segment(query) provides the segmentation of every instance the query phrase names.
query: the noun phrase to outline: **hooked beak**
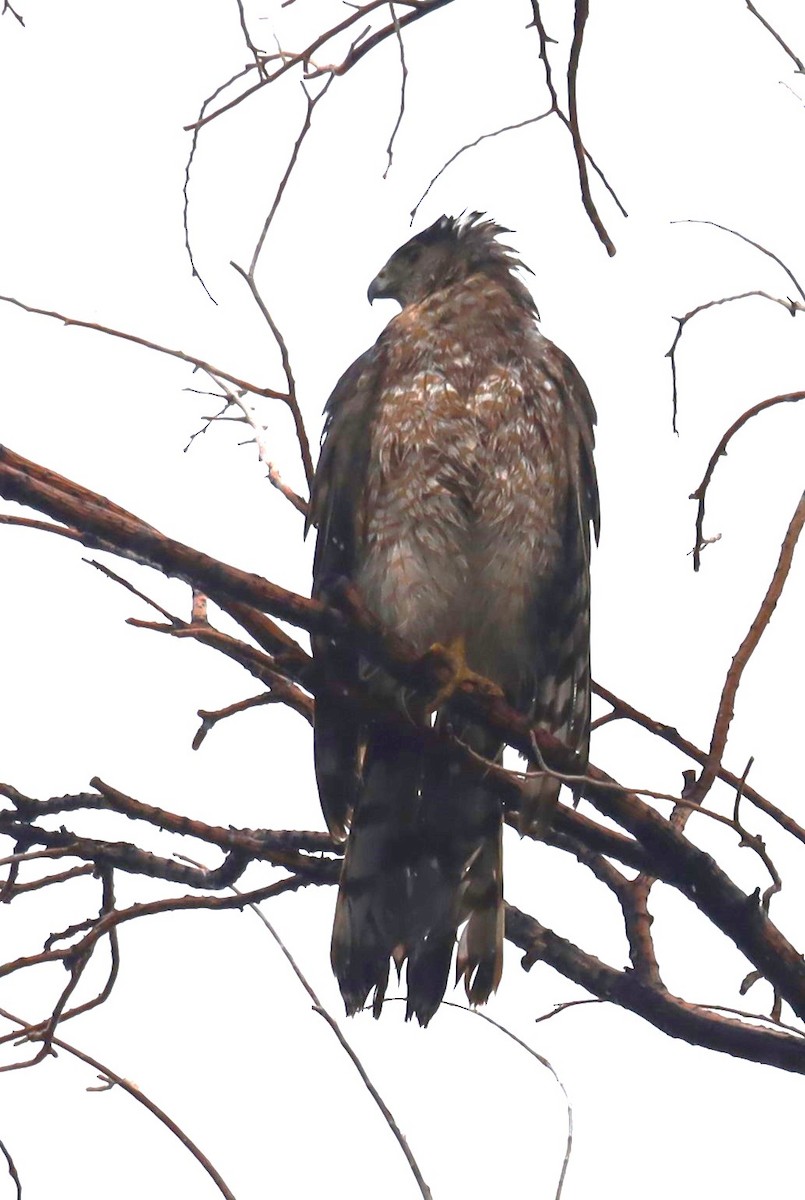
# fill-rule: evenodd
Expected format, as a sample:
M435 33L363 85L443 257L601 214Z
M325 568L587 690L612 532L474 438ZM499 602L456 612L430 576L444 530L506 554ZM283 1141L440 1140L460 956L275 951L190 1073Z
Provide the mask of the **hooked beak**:
M392 294L389 288L388 278L384 269L374 278L368 288L367 295L370 305L377 299L392 298Z

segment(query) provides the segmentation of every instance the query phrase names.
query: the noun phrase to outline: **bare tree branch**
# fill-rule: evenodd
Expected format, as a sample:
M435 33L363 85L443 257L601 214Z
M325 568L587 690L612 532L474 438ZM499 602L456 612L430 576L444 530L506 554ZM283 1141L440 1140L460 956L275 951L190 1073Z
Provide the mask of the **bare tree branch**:
M805 1039L799 1036L730 1019L643 983L634 972L620 972L587 953L511 905L506 906L506 937L526 952L522 967L528 971L537 961L543 961L600 999L610 1001L637 1013L670 1036L749 1060L773 1065L788 1071L805 1074Z
M112 1086L118 1086L147 1109L186 1147L208 1174L226 1200L235 1200L235 1197L211 1162L182 1129L137 1086L112 1070L104 1064L60 1038L52 1038L53 1045L90 1066L96 1071L104 1087L87 1090L107 1090ZM0 1014L18 1027L17 1037L21 1034L33 1038L39 1037L38 1029L11 1013L0 1009ZM22 1193L18 1186L18 1197Z
M215 367L204 360L187 354L183 351L166 347L142 337L99 324L82 320L54 311L28 305L13 297L0 296L0 302L13 305L27 312L57 320L66 326L89 329L113 337L128 341L159 353L176 358L206 372L212 376L257 395L287 401L286 395L271 388L253 385L238 377Z
M765 596L747 634L733 659L725 681L714 725L710 749L707 760L691 794L690 799L698 803L706 796L716 777L723 755L734 711L735 699L743 672L770 620L787 580L797 542L805 521L805 491L800 499L783 541L777 565Z
M805 66L803 63L791 49L776 30L772 26L767 19L760 14L751 0L746 0L746 5L748 9L760 22L774 38L793 62L795 63L798 73L805 73Z
M401 1150L416 1181L421 1194L427 1200L432 1200L432 1195L406 1139L399 1127L393 1115L369 1077L361 1061L351 1045L344 1035L337 1021L322 1004L318 996L274 927L256 903L249 906L261 920L288 962L297 978L311 1000L314 1012L324 1019L355 1068L365 1087L376 1104Z
M728 445L732 438L746 423L765 410L779 404L796 402L805 398L805 392L793 392L772 397L762 401L746 410L729 428L722 437L710 458L702 481L689 498L698 501L695 542L692 550L694 571L700 570L701 550L708 542L703 533L706 494L714 472L720 458L726 455Z

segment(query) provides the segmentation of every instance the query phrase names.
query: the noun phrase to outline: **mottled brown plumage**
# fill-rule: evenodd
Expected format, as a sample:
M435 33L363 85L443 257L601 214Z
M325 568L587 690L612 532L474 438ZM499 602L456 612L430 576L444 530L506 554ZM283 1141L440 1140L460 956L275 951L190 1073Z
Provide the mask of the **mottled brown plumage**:
M595 413L586 386L570 360L537 330L534 300L514 272L522 265L496 237L505 231L477 213L461 220L443 217L396 252L369 287L369 298L394 298L403 306L372 347L347 370L328 401L325 435L314 487L311 519L318 527L313 594L324 600L337 580L352 580L380 621L423 653L434 643L462 645L467 667L500 685L509 701L586 757L589 733L589 524L598 529L598 501L592 456ZM407 964L408 1014L426 1025L444 996L458 928L465 923L456 958L471 1003L482 1004L499 983L502 959L503 913L500 807L488 791L454 765L428 761L388 730L364 724L324 697L318 703L315 727L316 768L322 806L332 833L348 839L333 931L332 962L349 1013L358 1011L374 989L374 1013L379 1016L391 962ZM363 678L377 694L395 698L412 721L418 718L389 677L325 638L313 643L318 669L341 680ZM487 732L451 713L449 699L436 715L479 753L494 760L502 748ZM547 776L537 782L524 823L558 796L559 782Z

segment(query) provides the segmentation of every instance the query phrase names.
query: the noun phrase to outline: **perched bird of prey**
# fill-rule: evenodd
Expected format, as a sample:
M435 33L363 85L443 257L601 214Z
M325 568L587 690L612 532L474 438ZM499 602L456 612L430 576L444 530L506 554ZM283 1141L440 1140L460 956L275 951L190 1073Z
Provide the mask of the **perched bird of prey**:
M497 238L508 231L476 212L458 219L443 216L396 251L369 286L368 299L394 298L402 307L377 340L343 375L327 403L325 433L312 495L311 522L318 527L313 596L325 601L334 585L349 580L381 623L423 654L436 643L454 652L464 666L498 684L511 704L586 758L590 719L589 596L590 525L598 534L598 500L593 458L595 412L587 387L570 359L538 331L535 303L515 271L524 265ZM455 763L431 761L393 730L360 718L321 691L315 718L315 763L322 808L333 836L347 839L330 955L348 1014L361 1010L372 990L375 1017L381 1012L391 961L407 968L407 1014L426 1026L444 996L459 928L457 970L472 1005L485 1002L501 980L503 928L502 809L480 776ZM319 677L357 683L396 703L406 721L431 720L424 702L417 710L401 687L350 649L323 636L313 640ZM435 720L488 760L501 755L498 739L451 710L449 695L439 698ZM560 783L545 775L534 784L534 805L545 807L557 799Z

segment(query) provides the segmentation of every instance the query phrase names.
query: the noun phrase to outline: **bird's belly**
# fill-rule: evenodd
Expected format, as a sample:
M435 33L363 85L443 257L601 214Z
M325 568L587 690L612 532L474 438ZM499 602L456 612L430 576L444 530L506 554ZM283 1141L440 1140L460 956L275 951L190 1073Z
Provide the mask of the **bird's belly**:
M541 580L550 575L561 551L557 512L567 482L540 421L525 412L520 392L504 393L494 375L463 398L443 378L430 375L421 382L420 403L410 404L410 390L389 394L374 436L356 581L370 609L388 626L422 652L435 642L448 643L463 637L469 666L505 686L519 674L513 659L520 657Z
M506 480L502 488L492 480L472 495L455 495L445 488L423 488L416 494L389 496L374 509L356 582L367 604L383 623L423 653L433 643L447 644L463 638L469 667L508 688L517 688L524 669L531 665L523 662L524 646L529 645L536 598L545 580L551 577L561 549L556 523L546 521L532 494L513 493Z
M458 635L465 620L464 608L469 580L468 541L467 530L450 496L429 494L405 501L391 498L375 513L368 529L363 560L356 581L365 601L382 623L407 640L422 653L434 642L446 642Z

